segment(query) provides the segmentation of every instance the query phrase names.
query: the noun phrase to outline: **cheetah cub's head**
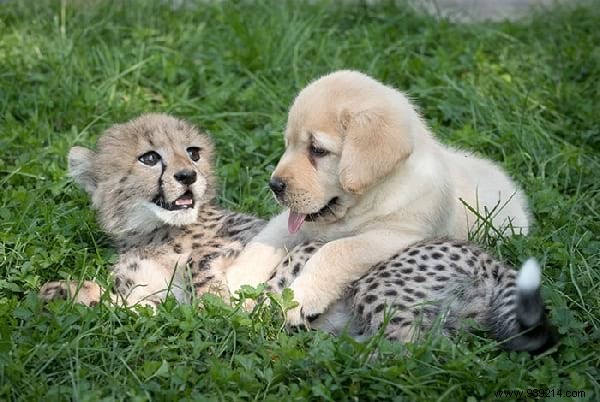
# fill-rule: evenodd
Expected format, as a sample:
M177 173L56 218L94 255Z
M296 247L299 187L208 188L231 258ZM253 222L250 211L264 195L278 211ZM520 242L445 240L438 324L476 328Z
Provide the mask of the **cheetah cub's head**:
M94 208L98 210L101 224L107 232L117 236L132 232L146 233L162 225L180 225L191 224L197 221L199 206L214 197L213 161L213 146L211 140L185 121L163 114L145 114L124 124L118 124L111 127L98 139L96 151L81 147L73 147L69 154L69 174L91 195Z

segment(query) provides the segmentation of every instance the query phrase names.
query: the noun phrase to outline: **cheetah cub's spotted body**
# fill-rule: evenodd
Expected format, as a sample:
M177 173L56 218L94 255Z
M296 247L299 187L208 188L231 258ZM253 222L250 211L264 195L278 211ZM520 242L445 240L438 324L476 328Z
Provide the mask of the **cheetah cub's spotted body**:
M539 290L541 277L540 268L534 260L529 260L519 272L499 261L472 244L458 241L431 241L414 245L375 266L348 290L345 298L329 308L326 313L312 320L310 326L336 333L344 329L355 335L372 335L382 327L386 314L390 316L384 334L389 340L409 341L418 339L420 335L438 325L443 334L450 334L463 327L467 319L472 319L495 339L502 342L505 348L513 350L540 352L552 346L556 340L555 329L548 323ZM306 262L322 244L315 242L298 246L280 266L267 285L278 292L291 284Z
M115 241L119 254L118 262L112 267L116 293L112 297L115 301L128 306L140 304L153 306L162 301L170 290L180 302L188 301L192 293L200 294L209 291L225 296L224 271L230 260L264 224L262 220L246 215L225 210L216 206L213 170L213 145L209 138L184 121L162 114L147 114L124 124L115 125L106 131L99 140L96 151L74 146L69 155L70 174L91 196L102 227ZM79 290L77 282L58 281L45 284L39 292L44 299L62 298L72 295L81 303L92 305L98 302L103 291L95 282L85 281Z

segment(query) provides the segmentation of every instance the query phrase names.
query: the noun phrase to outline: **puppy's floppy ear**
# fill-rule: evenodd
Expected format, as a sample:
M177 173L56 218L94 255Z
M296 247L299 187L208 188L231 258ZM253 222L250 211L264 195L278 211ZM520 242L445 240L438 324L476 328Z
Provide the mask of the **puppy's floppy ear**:
M68 156L69 170L69 174L75 181L78 184L87 192L91 195L95 192L97 184L93 167L94 164L95 152L87 148L75 146L71 148Z
M402 117L391 111L374 108L357 112L342 110L339 116L340 127L345 134L339 168L339 174L340 182L344 191L355 193L361 193L368 187L389 174L399 163L410 155L413 149L413 140L410 135L407 123L403 123Z

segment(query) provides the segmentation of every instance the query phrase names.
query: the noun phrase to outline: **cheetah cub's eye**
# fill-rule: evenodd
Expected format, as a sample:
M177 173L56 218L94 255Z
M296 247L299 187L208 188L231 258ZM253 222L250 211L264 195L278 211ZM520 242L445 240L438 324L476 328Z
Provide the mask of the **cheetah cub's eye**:
M199 160L201 148L197 147L190 147L186 150L191 160L195 162Z
M153 151L150 151L138 157L138 160L142 163L149 166L153 166L157 164L161 159L161 157L157 152Z

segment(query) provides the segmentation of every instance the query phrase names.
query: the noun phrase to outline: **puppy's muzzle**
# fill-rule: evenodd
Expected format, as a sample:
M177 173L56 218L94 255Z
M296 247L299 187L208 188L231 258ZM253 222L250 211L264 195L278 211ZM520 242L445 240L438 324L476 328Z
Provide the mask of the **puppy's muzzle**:
M282 179L278 177L274 177L269 181L269 186L270 188L277 198L281 198L284 194L287 187L287 186L286 182Z

